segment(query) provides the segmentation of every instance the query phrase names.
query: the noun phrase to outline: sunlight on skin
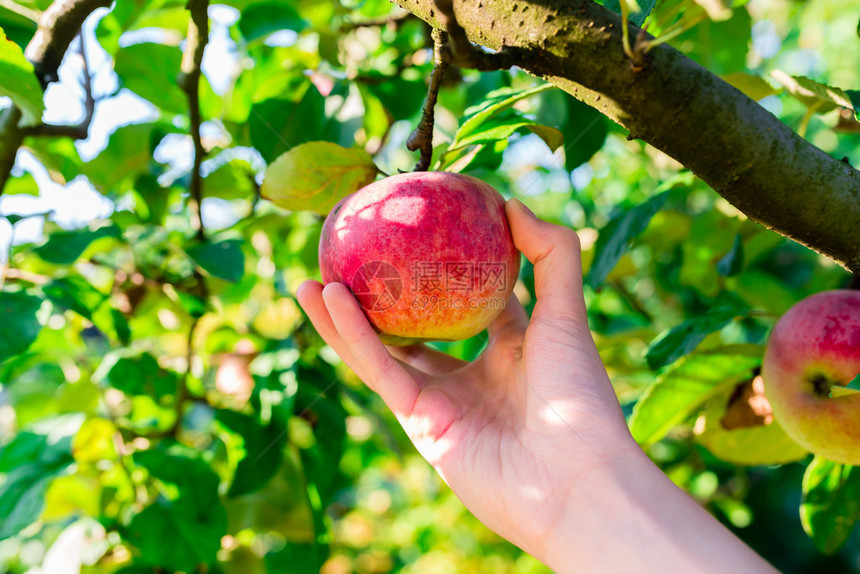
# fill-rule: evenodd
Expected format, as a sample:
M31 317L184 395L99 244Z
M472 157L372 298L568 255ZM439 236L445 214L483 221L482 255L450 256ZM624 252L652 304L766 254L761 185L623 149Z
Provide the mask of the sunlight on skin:
M515 244L534 265L538 299L530 320L515 296L490 328L487 348L474 362L463 362L419 344L404 348L384 347L349 289L339 283L304 282L297 291L299 302L324 340L335 350L347 366L386 402L418 449L467 508L482 522L559 572L605 571L774 572L771 568L668 479L634 443L587 326L578 239L569 229L541 222L520 203L512 200L505 206Z

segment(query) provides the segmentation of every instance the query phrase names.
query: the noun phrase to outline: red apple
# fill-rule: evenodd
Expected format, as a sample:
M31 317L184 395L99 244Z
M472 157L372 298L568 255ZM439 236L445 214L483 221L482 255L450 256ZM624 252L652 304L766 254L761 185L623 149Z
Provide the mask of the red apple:
M340 282L349 287L384 342L391 344L406 344L423 340L461 340L479 333L502 311L511 293L518 275L520 256L513 243L501 195L489 185L473 177L445 172L413 172L391 176L366 186L337 204L328 216L322 230L319 253L323 283Z
M860 466L860 392L843 389L860 371L860 291L834 290L812 295L799 302L781 317L772 331L767 345L762 372L766 393L776 418L790 437L811 452L837 462Z

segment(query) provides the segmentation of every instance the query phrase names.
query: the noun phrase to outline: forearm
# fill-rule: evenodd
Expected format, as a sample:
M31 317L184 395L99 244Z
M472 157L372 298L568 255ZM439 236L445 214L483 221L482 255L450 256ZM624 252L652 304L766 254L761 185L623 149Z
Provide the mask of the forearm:
M568 505L567 518L556 532L557 536L547 548L546 556L537 556L558 573L628 572L737 573L774 573L774 569L665 476L644 454L637 453L615 463L615 467L593 473L573 490Z

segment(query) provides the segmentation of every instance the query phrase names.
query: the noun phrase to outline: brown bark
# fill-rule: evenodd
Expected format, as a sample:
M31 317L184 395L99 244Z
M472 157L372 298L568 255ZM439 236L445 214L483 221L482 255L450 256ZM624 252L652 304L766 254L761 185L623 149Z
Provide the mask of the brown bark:
M25 54L34 67L37 76L44 87L57 79L57 71L71 42L78 33L85 19L97 8L111 5L111 0L56 0L41 16L38 29L27 47ZM18 127L20 112L13 107L6 110L0 117L0 196L15 162L16 155L26 133Z

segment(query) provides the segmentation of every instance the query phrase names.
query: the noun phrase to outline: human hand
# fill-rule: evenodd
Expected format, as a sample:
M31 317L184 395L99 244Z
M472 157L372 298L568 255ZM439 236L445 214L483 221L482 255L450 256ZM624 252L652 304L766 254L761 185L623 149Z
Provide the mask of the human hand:
M579 241L572 230L540 221L517 200L506 205L515 246L534 264L537 301L531 319L513 295L504 311L488 329L489 339L485 351L474 362L464 362L422 345L385 348L347 287L335 282L325 287L310 280L299 288L298 299L320 334L354 372L387 403L415 444L463 502L483 523L535 555L545 554L544 545L551 543L570 510L562 503L587 480L594 480L629 454L642 452L631 438L604 367L588 329L582 283Z

